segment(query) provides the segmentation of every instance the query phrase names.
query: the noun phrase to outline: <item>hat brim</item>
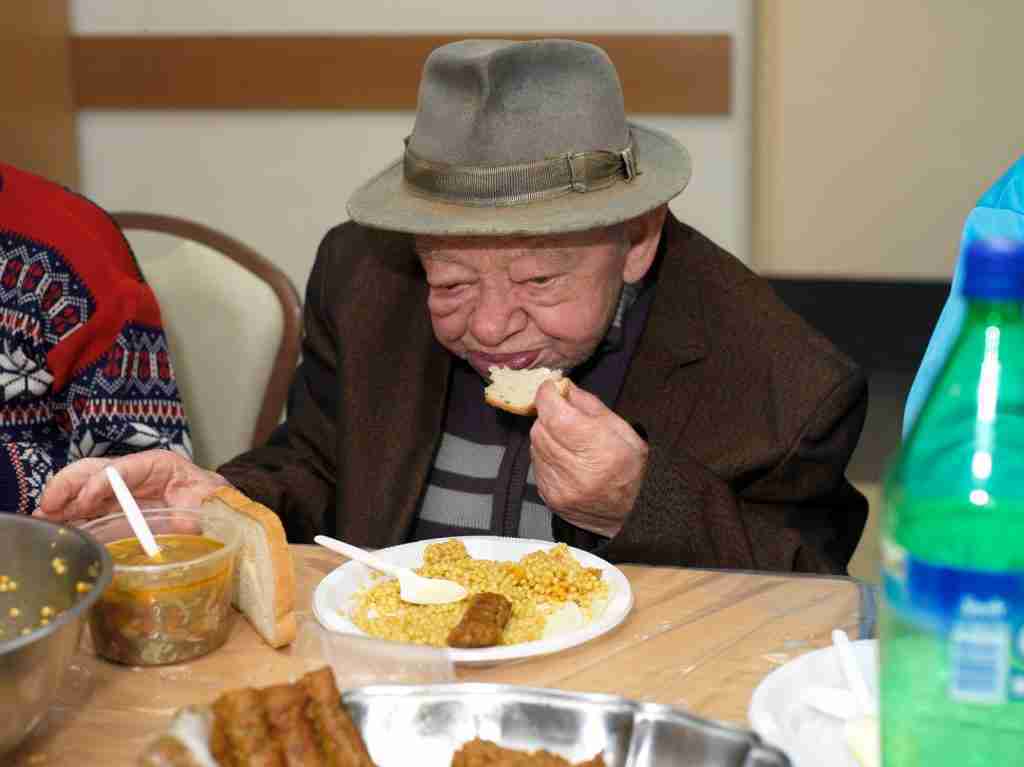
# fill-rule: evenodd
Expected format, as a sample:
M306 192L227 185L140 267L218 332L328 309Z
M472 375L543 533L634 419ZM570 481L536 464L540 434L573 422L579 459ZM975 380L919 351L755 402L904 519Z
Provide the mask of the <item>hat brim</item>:
M519 205L486 207L460 205L433 200L412 193L404 181L401 158L355 191L349 200L347 210L353 220L365 226L414 234L457 235L535 235L574 232L612 225L635 217L671 200L685 188L691 176L691 161L687 150L671 136L652 129L630 124L636 146L640 175L630 182L621 181L605 189L583 193L571 192L553 199Z

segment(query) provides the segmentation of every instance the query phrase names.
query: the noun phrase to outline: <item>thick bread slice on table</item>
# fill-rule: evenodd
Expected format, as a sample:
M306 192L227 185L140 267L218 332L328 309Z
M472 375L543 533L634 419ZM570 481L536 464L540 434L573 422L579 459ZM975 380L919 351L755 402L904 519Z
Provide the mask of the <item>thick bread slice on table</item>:
M553 380L563 398L568 395L569 379L565 378L562 371L545 367L539 368L513 369L503 366L492 366L489 370L491 384L485 388L485 401L491 406L520 415L531 416L537 414L534 402L538 388L545 380Z
M203 500L203 507L211 506L235 513L242 527L242 540L234 585L233 604L245 614L254 628L268 644L275 648L287 645L294 640L297 632L295 613L295 577L291 555L284 530L279 517L268 508L253 501L233 487L222 487Z

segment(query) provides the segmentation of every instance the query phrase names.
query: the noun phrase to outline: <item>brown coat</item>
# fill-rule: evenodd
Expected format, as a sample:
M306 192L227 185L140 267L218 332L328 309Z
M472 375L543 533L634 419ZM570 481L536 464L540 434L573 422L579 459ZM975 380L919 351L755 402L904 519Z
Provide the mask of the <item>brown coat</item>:
M644 428L650 447L649 465L637 504L619 535L598 547L606 559L687 566L842 572L856 545L866 517L866 501L845 481L844 470L861 431L867 403L866 382L856 366L779 301L767 283L696 231L669 217L663 232L655 300L616 408L621 417ZM320 248L307 290L305 347L287 427L268 447L253 450L221 468L222 473L245 492L279 512L292 540L308 540L317 532L328 532L358 545L380 547L400 543L408 537L440 437L452 357L434 340L426 308L426 286L408 237L344 223L327 234ZM561 525L567 542L592 548L599 542L587 532Z

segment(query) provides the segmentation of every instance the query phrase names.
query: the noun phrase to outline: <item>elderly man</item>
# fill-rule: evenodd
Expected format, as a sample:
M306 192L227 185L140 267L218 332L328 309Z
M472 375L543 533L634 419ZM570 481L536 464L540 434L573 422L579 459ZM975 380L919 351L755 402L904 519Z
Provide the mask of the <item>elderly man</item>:
M465 41L436 49L424 66L415 125L402 158L359 189L348 203L351 220L327 233L308 284L304 354L287 422L271 442L210 473L164 453L116 460L137 495L190 505L228 481L278 512L293 542L323 531L364 546L386 546L417 538L478 532L564 541L616 560L698 566L842 572L860 536L867 504L844 479L845 466L859 435L866 407L866 384L854 364L782 306L766 283L703 236L669 216L666 205L690 180L690 160L684 148L663 133L626 122L618 76L604 52L588 44L552 41ZM487 407L483 391L490 366L564 368L575 383L563 399L548 382L538 392L536 420ZM67 521L109 512L113 502L96 460L66 469L48 488L39 513Z

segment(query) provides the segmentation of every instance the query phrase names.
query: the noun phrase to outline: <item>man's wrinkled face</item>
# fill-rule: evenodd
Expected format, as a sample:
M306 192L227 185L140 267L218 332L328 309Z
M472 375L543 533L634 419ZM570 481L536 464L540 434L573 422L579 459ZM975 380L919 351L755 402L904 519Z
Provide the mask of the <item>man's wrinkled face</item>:
M417 236L416 249L426 273L429 289L428 307L436 339L452 353L467 360L485 378L491 366L572 368L589 358L603 338L613 318L623 282L629 244L623 225L585 232L541 237L457 237Z

